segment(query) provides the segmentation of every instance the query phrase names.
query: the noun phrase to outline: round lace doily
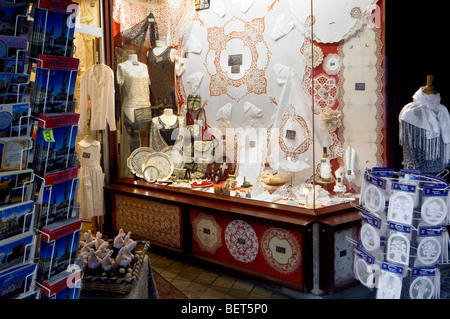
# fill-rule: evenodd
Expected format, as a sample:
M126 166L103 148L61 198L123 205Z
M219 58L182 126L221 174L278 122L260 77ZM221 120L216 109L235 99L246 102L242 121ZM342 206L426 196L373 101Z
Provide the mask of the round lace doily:
M325 72L329 75L337 75L341 69L342 65L342 61L341 57L337 54L332 53L327 55L323 62L323 68Z
M399 299L401 295L402 285L402 279L398 276L392 273L388 272L383 272L380 277L379 281L379 285L376 296L377 299Z
M360 240L364 248L369 252L375 251L376 250L380 248L380 236L377 230L372 226L368 224L364 224L361 228L360 236Z
M412 299L430 299L433 297L435 288L433 283L431 279L427 277L423 276L417 278L411 283L409 291L410 297Z
M221 234L222 234L222 230L220 226L216 221L214 217L209 215L199 214L192 223L193 236L201 249L213 253L222 245Z
M253 261L256 257L258 253L259 246L258 239L255 232L251 226L247 222L240 220L234 220L228 224L225 230L225 239L226 245L231 255L237 260L241 262L248 263Z
M414 206L414 202L413 198L409 195L403 192L395 192L390 196L388 208L388 220L394 222L410 225L412 222Z
M441 245L438 239L434 237L426 237L421 240L418 246L417 250L417 254L419 261L425 265L431 265L437 262L441 253Z
M364 201L363 203L366 208L371 212L375 213L379 212L383 210L385 206L385 197L382 190L377 187L373 185L369 185L364 191L363 197Z
M395 233L390 236L388 240L387 249L386 260L390 262L399 263L399 264L408 265L409 261L410 249L410 241L406 236L401 233Z
M421 217L427 224L432 225L438 225L443 223L447 215L448 211L447 205L443 199L439 197L431 197L426 200L422 205L421 210Z

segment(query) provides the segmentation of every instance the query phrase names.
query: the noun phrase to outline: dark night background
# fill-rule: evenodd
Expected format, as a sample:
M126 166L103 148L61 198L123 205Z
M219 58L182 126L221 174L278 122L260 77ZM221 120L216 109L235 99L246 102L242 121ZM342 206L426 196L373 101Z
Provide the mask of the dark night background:
M447 60L448 55L446 43L450 29L450 20L446 14L446 2L440 1L428 1L414 2L395 0L386 0L386 48L386 66L388 117L387 131L388 141L388 165L397 169L402 168L402 151L398 141L398 116L403 106L412 101L412 95L422 86L426 85L427 75L434 75L433 88L441 97L441 103L449 109L450 102L449 64Z

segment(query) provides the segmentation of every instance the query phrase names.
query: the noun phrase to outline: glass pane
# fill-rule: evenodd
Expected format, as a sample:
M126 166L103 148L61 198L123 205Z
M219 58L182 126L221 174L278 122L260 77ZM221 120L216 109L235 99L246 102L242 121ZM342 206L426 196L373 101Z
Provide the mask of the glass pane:
M371 0L338 2L330 0L312 0L273 1L267 6L254 5L252 1L217 2L171 1L115 0L112 7L114 52L117 84L117 112L120 125L118 140L120 144L120 159L119 176L145 179L129 169L127 159L138 149L149 153L170 150L178 140L169 145L162 135L171 133L172 127L157 122L167 108L177 116L184 129L181 154L170 152L170 157L181 157L183 162L180 168L191 172L190 181L209 178L218 188L236 184L239 189L231 189L231 194L251 195L252 199L277 202L302 207L315 208L347 202L358 196L365 167L385 165L384 41L382 1ZM158 73L155 59L166 59L153 52L173 52L170 72ZM183 185L184 175L176 174L171 178L175 185ZM136 86L128 71L142 72ZM127 104L129 96L141 99L139 104ZM209 149L214 149L214 160L209 162ZM168 93L160 98L164 88L169 88ZM159 50L168 47L169 51Z

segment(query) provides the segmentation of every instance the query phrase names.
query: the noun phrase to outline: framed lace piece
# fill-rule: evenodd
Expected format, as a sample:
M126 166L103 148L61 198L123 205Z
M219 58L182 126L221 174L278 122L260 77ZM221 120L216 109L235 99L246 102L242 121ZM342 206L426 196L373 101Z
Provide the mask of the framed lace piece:
M385 198L383 191L379 188L373 185L368 185L368 187L364 190L363 199L363 203L366 208L371 212L376 213L381 211L384 209L386 201Z
M422 239L419 244L417 248L417 254L419 261L425 265L431 265L437 262L441 254L441 249L442 251L441 245L438 239L434 237L427 237Z
M148 182L156 182L160 173L157 167L153 165L150 165L146 166L143 173L144 177L144 179Z
M424 276L420 276L413 281L410 286L409 293L411 299L430 299L433 297L435 288L434 284L430 278Z
M379 286L377 290L376 299L400 299L402 287L402 279L397 275L393 273L387 272L382 272L379 281Z
M221 27L215 27L207 29L208 50L205 58L204 65L210 78L209 92L211 96L227 95L237 103L251 93L259 95L267 93L267 85L266 72L269 65L272 53L270 51L268 45L264 39L263 33L265 29L265 18L256 18L249 22L237 17L233 17ZM242 47L242 64L238 73L233 73L229 65L227 56L228 46L234 46L238 44ZM246 86L246 91L240 95L235 95L234 91L228 88L238 88L242 86ZM243 31L235 31L228 33L225 32L230 28Z
M300 246L297 240L289 231L278 228L270 228L264 232L261 241L261 251L268 264L277 271L283 274L289 274L297 270L301 263L301 251Z
M360 240L363 246L368 252L372 252L380 248L380 242L381 244L380 236L378 232L375 228L370 225L365 223L361 228L360 235Z
M259 248L259 244L258 239L255 232L251 226L247 222L240 220L234 220L228 224L225 230L225 240L228 250L233 257L237 260L244 263L249 263L253 261L256 257L258 253Z
M388 220L397 223L411 225L412 223L414 206L414 202L413 198L409 194L402 192L396 192L391 195L389 199L388 212Z
M312 143L312 133L303 117L296 113L295 105L290 104L285 111L281 119L279 142L281 150L285 153L286 158L290 157L292 161L297 161L298 156L306 152L309 148ZM287 130L296 132L294 139L287 138L286 134Z
M443 199L439 197L432 197L427 199L426 199L422 205L421 210L421 217L427 224L435 226L436 225L443 224L446 217L448 213L448 209L447 205Z
M390 236L388 240L387 249L386 260L390 262L406 265L408 265L409 261L410 249L410 241L406 236L401 233L395 233Z
M192 222L192 228L194 240L196 241L201 249L211 253L214 253L218 248L222 246L222 240L221 238L222 230L219 224L215 220L213 216L203 214L199 214Z

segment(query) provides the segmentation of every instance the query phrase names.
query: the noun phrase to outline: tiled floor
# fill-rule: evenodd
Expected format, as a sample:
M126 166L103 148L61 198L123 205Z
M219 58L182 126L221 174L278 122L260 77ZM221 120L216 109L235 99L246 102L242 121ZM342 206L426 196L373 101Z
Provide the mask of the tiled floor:
M160 252L151 250L149 253L152 267L152 270L157 272L182 292L187 297L191 299L289 299L290 297L281 293L277 287L273 287L256 281L252 279L246 280L243 276L229 272L224 272L214 268L213 266L203 265L194 261L188 261L180 257L167 255Z

